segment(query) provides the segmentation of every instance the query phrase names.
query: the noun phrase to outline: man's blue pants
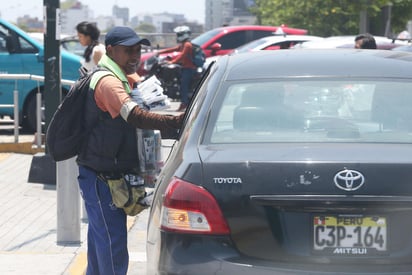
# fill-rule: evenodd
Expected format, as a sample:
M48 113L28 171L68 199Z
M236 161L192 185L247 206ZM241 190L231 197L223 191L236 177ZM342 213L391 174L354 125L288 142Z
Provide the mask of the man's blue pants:
M85 202L85 207L88 215L87 256L88 261L86 275L125 275L127 272L129 259L127 247L127 230L126 215L124 211L113 204L111 194L108 186L105 182L98 178L94 171L83 166L79 166L79 175L78 179L81 194Z

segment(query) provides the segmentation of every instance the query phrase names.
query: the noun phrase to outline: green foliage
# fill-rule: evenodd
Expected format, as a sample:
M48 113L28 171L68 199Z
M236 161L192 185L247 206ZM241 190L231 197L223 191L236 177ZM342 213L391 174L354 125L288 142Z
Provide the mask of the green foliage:
M407 29L407 22L412 19L412 0L392 0L393 3L391 23L393 33L398 33L406 29Z
M76 0L65 0L67 1L60 2L60 7L62 10L66 10L71 8L75 6L75 4L76 6L78 1Z
M135 29L136 32L141 33L152 33L156 32L156 27L151 24L150 24L145 23L141 24L137 27Z
M257 16L259 24L268 25L279 25L284 24L292 27L303 28L308 30L310 34L314 35L325 36L351 34L357 34L359 31L360 11L366 11L371 24L380 24L382 30L382 8L388 5L388 0L303 0L299 1L293 0L256 0L256 6L250 11ZM404 29L408 20L412 19L412 0L392 0L393 5L392 12L392 28L395 30ZM376 27L371 26L371 29L379 29Z

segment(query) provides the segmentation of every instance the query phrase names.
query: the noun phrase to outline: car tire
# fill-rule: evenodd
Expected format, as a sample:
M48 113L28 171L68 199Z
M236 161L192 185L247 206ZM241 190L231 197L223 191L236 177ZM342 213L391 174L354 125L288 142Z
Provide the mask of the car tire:
M36 94L32 94L28 99L25 110L23 120L23 128L25 131L32 132L36 132L37 125L36 104ZM41 113L42 121L42 127L44 127L45 119L44 107L43 90L41 90L42 97L42 101L41 105L42 109Z

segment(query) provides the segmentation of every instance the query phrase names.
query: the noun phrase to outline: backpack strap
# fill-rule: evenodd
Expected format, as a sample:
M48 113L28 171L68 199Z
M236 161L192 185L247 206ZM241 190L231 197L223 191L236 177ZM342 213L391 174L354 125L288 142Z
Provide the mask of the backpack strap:
M94 90L99 80L104 77L108 75L116 76L110 71L105 69L100 69L96 71L93 74L92 78L90 82L90 88L92 88Z

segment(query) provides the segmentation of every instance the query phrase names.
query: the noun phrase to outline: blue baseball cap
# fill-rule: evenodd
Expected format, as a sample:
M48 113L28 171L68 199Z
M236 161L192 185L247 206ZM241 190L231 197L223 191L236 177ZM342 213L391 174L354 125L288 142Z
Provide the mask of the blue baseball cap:
M122 26L117 26L113 28L106 34L105 39L105 45L107 46L109 45L114 46L119 45L128 46L132 46L138 44L142 44L148 46L150 46L150 42L149 40L144 38L140 38L134 30L128 27Z

